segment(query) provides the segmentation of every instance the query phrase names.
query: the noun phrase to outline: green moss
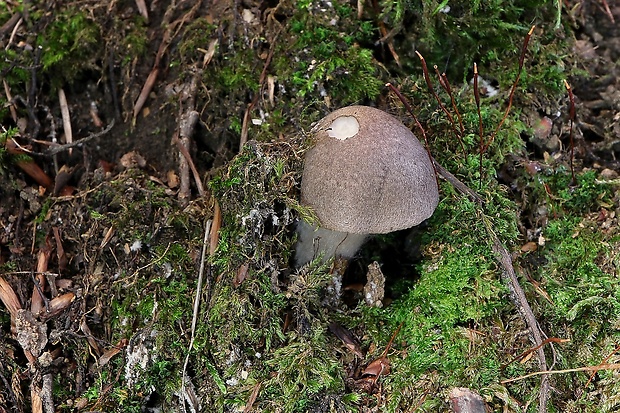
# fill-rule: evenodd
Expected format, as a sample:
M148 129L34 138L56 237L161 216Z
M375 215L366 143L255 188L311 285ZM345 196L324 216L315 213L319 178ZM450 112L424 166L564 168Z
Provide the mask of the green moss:
M507 68L507 62L517 62L520 54L520 48L531 25L535 24L544 29L543 36L530 42L531 50L535 57L542 53L548 61L541 57L540 61L550 62L531 70L536 73L535 77L553 67L561 61L560 57L552 58L562 48L557 48L557 38L554 34L554 27L556 23L556 4L551 0L520 0L508 2L499 0L480 2L458 1L419 0L411 1L382 2L382 15L390 26L399 28L405 25L417 29L415 34L407 33L416 39L404 38L404 42L415 41L416 47L432 64L445 65L446 59L450 58L448 66L439 68L447 71L450 79L463 79L471 72L473 62L477 62L480 67L490 67L489 73L484 68L481 72L483 77L488 73L499 80L500 85L510 85L517 70L493 70L500 67ZM546 90L561 91L562 84L553 82L547 85L539 84ZM408 63L419 69L419 63L414 59Z
M215 36L217 27L212 24L208 23L206 19L196 19L188 25L186 30L184 31L178 48L178 52L182 62L186 64L190 64L193 62L201 62L204 58L204 54L211 41L213 36Z
M50 76L52 84L57 87L68 81L74 79L79 72L92 65L92 60L97 50L96 45L101 39L100 29L96 24L85 12L76 9L68 8L54 13L53 19L43 32L38 35L37 42L42 48L41 61L44 73Z
M114 31L112 34L113 38L110 42L111 45L117 45L118 49L117 52L122 59L120 63L124 66L132 62L135 58L142 57L146 54L148 48L149 40L147 30L147 25L141 16L137 16L132 19L125 19L123 20L115 18L114 23Z

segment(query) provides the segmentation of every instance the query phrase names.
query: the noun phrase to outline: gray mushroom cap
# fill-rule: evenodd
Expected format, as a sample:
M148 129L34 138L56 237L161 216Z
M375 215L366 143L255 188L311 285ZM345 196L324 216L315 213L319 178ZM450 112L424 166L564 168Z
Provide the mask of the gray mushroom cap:
M386 233L415 226L432 215L438 203L439 195L434 169L426 151L412 132L394 117L380 110L364 106L351 106L336 110L318 122L311 132L314 145L306 154L301 189L301 202L311 207L315 212L323 228L344 232L362 234L373 234Z

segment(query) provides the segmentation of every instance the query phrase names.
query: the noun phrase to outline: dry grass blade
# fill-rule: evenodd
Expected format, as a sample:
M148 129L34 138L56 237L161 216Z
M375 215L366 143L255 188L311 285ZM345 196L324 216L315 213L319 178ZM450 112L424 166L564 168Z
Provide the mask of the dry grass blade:
M551 343L563 343L571 341L568 339L551 338L545 339L542 343L538 345L523 352L517 356L507 363L501 366L501 369L505 369L509 365L516 361L524 358L543 347L545 345Z
M349 330L337 323L331 322L328 327L331 332L338 338L339 338L348 349L358 357L363 358L364 355L359 344L357 340Z
M73 143L73 138L71 122L69 109L67 99L64 91L61 87L58 91L59 104L60 106L63 125L63 129L65 136L65 143L69 144ZM70 156L73 150L69 149Z
M208 49L205 51L205 55L203 59L202 66L204 68L209 64L213 57L215 53L217 47L219 43L219 39L215 39L210 42Z
M589 366L571 369L557 370L548 370L535 372L525 375L517 377L511 379L503 380L499 383L504 384L515 382L540 375L558 374L562 374L574 372L592 371L595 372L603 370L620 370L620 363L615 363L611 364L603 364L595 366Z
M15 162L18 167L33 179L41 186L52 192L54 185L53 180L31 159L28 160L19 160ZM13 138L6 140L5 147L9 154L17 155L22 154L28 154L29 152L19 145Z
M251 394L247 402L243 411L246 412L250 412L250 411L258 396L260 392L261 384L260 382L255 385Z
M12 102L12 97L9 85L8 84L4 78L3 81L3 85L5 90L6 100L6 101L10 103L8 104L11 115L11 117L16 124L18 119L15 106Z
M135 0L136 5L140 14L145 20L145 21L148 25L149 17L148 12L148 8L144 0Z
M153 68L148 77L141 91L139 96L134 105L133 112L133 124L135 125L136 120L138 115L142 109L156 81L159 72L159 68Z
M208 249L209 243L209 236L212 230L212 221L208 220L205 225L205 228L203 240L203 245L201 253L201 260L196 289L196 294L194 300L190 342L184 363L182 373L182 383L181 388L182 394L186 394L187 380L187 367L189 362L189 358L192 350L195 338L195 333L198 316L200 305L200 300L205 272L207 268L207 263L206 263L209 251Z
M222 222L222 218L221 209L218 201L214 199L214 214L210 233L209 242L209 255L213 255L217 248L219 240L219 231L221 227Z
M123 339L117 344L109 349L104 351L103 355L98 359L98 363L100 367L105 366L113 357L121 352L123 348L127 346L129 342L127 339Z
M619 351L620 351L620 345L618 345L602 362L600 365L607 364L607 363L611 357ZM585 384L584 389L588 389L587 388L594 378L595 377L598 370L594 370L591 374L587 383ZM584 392L583 391L582 396L586 393Z

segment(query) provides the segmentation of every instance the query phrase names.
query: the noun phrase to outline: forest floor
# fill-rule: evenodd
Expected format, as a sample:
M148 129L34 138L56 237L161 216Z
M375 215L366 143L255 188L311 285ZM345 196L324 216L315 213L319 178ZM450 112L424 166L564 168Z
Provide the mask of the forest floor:
M609 0L566 0L559 12L555 1L513 0L502 5L465 1L374 2L318 1L80 1L32 2L13 0L0 3L0 78L3 84L0 153L0 412L164 411L367 412L456 411L454 389L466 388L479 395L489 410L507 412L612 412L620 409L620 4ZM420 227L372 238L345 270L340 262L293 268L296 221L313 215L298 199L310 126L332 110L355 103L374 106L394 114L422 138L404 104L384 84L394 84L411 104L424 129L433 157L478 195L470 198L440 177L441 202L434 215ZM505 247L527 303L518 300L506 277L507 268L496 246ZM425 56L435 91L447 109L442 110L428 88L416 50ZM439 83L433 65L446 72L459 116ZM481 104L476 107L472 63L478 63ZM344 292L335 298L328 292L340 272ZM538 326L528 325L522 306L530 307ZM386 288L370 288L371 279Z

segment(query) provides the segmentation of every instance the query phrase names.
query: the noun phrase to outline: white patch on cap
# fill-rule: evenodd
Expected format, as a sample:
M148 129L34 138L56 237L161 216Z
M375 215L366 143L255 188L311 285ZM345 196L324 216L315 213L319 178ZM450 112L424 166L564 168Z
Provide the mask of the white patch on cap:
M351 116L341 116L334 120L330 126L327 130L328 136L334 138L341 140L345 140L354 136L359 132L359 123L355 117Z

